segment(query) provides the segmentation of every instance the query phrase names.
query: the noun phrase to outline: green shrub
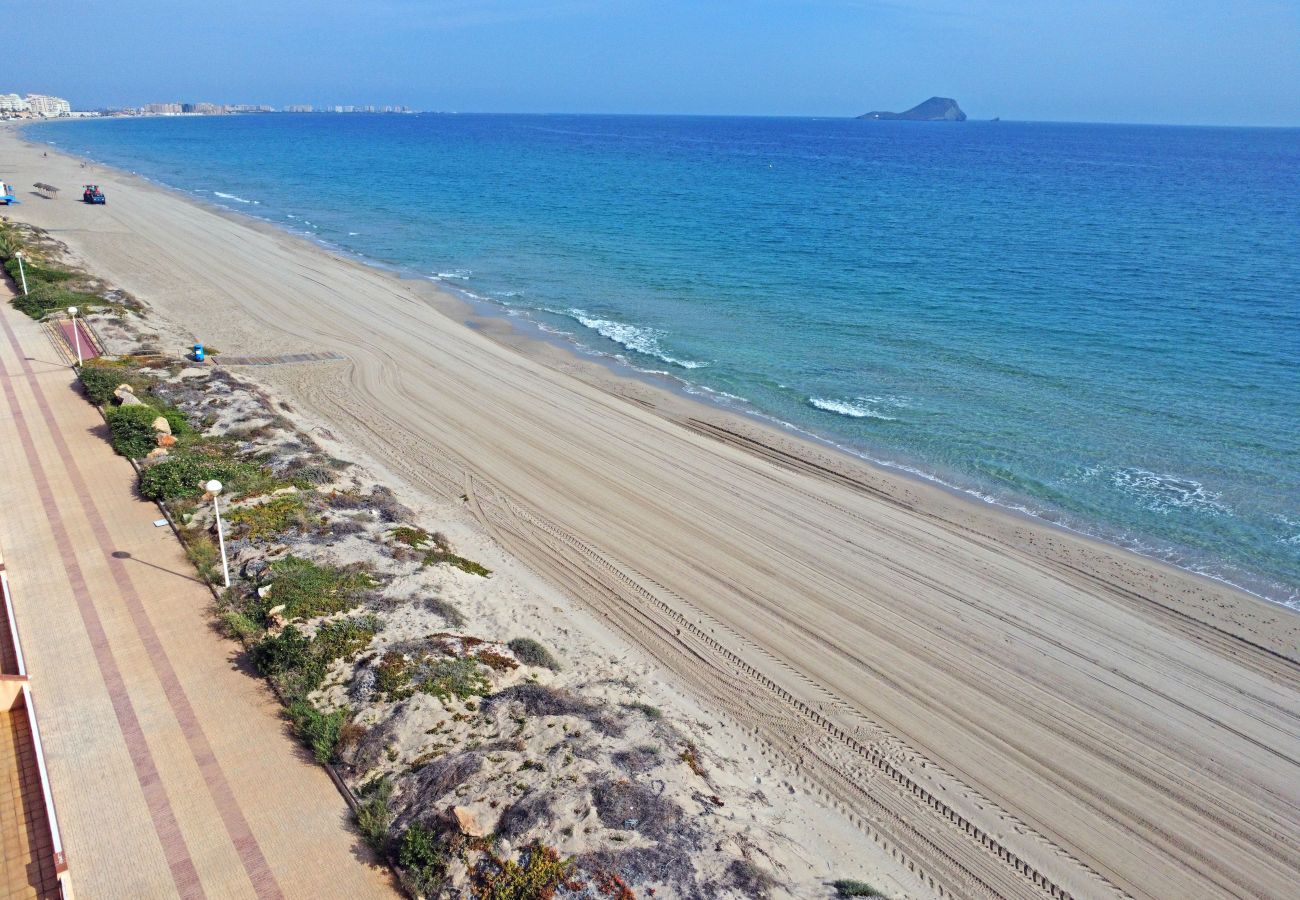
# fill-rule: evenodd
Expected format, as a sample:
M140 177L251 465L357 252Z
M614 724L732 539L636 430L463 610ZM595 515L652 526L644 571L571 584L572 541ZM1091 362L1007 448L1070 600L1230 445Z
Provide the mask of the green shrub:
M164 404L152 397L150 403L156 408L155 417L160 415L167 421L172 434L178 437L190 433L192 429L187 418L183 412L169 405Z
M312 663L311 642L296 626L288 625L280 634L263 638L251 651L252 660L262 675L280 675L296 670L300 670Z
M418 823L414 823L403 833L398 852L398 863L405 872L416 894L426 896L433 896L446 870L446 859L433 832Z
M243 612L232 609L228 609L220 613L219 619L223 628L228 636L247 642L262 635L263 631L260 625Z
M422 565L446 564L451 565L464 571L485 578L491 576L491 571L478 563L441 549L435 549L426 552L422 560Z
M93 308L104 305L104 301L96 295L70 290L54 283L40 281L34 282L30 276L28 282L29 290L27 294L16 296L11 302L15 308L34 319L40 319L51 311L65 310L72 305L88 311Z
M869 884L858 880L850 879L840 879L832 882L832 887L837 891L837 896L842 898L859 897L884 897L884 894Z
M199 575L206 583L215 584L222 578L220 553L216 540L204 530L184 529L179 532L187 556Z
M474 875L474 896L480 900L548 900L562 881L567 877L573 861L561 859L555 850L536 841L522 852L520 862L489 856L476 868Z
M381 777L368 785L362 792L361 800L355 812L355 817L358 828L369 845L377 852L381 853L386 849L388 830L392 820L392 813L388 803L394 788L391 780L386 777Z
M339 659L351 659L367 647L382 625L381 619L373 615L367 615L325 622L320 625L312 642L312 653L318 659L327 664Z
M411 666L402 653L391 649L385 653L376 667L375 691L388 702L405 699L415 693L412 683Z
M96 365L87 363L78 370L78 376L90 402L98 406L106 405L114 399L114 390L123 383L126 372L124 368L105 365Z
M415 549L423 549L432 539L432 535L424 528L405 526L401 526L391 529L389 533L395 541Z
M306 524L303 498L298 493L277 496L260 504L232 509L228 513L228 520L241 536L253 539L269 538L283 533L297 525L301 530Z
M57 284L73 279L77 273L52 267L32 260L30 256L26 256L23 262L21 272L17 259L12 257L12 251L3 255L7 257L4 268L21 288L22 276L26 279L29 288L41 284Z
M156 434L152 426L153 421L159 416L160 412L144 404L109 408L105 414L109 426L111 443L118 453L129 458L142 458L157 446Z
M554 671L558 671L562 668L559 662L543 644L531 638L521 637L509 641L508 647L518 659L528 665L548 668Z
M416 682L418 690L445 699L454 696L462 699L474 696L486 696L490 689L490 684L480 671L479 662L473 658L445 658L434 661L424 660L411 679Z
M438 658L427 656L413 662L397 651L389 650L381 659L375 669L376 678L375 691L387 701L392 702L405 699L418 692L434 695L442 699L487 696L491 685L481 672L479 661L471 657Z
M221 480L227 495L238 496L269 480L269 472L264 467L220 456L203 453L185 453L172 455L144 469L140 478L140 489L143 496L150 499L172 500L201 495L205 490L203 486L209 479Z
M328 713L323 713L305 699L297 699L289 706L289 714L297 731L307 745L312 749L315 759L322 764L327 763L331 760L342 729L348 718L348 710L344 708Z
M285 604L286 619L312 618L344 611L359 604L366 591L375 586L374 580L365 572L356 567L342 568L318 565L308 560L289 555L272 563L270 567L271 583L270 598L273 605Z

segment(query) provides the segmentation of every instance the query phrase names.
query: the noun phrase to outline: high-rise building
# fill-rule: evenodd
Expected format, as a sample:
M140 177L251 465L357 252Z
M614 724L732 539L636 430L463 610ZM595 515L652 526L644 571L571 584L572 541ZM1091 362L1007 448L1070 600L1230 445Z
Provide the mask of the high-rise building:
M26 101L31 113L36 116L47 118L65 116L70 115L71 111L69 102L61 98L37 94L27 94Z
M28 102L18 95L12 94L0 94L0 113L10 113L25 112L29 111L29 106Z

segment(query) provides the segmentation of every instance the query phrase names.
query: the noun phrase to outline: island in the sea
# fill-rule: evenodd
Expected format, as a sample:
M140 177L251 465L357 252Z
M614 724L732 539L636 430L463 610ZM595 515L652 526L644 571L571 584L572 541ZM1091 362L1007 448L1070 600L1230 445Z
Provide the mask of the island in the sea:
M966 116L954 99L940 97L932 97L909 110L900 113L881 111L873 111L856 117L860 119L879 120L938 121L966 121Z

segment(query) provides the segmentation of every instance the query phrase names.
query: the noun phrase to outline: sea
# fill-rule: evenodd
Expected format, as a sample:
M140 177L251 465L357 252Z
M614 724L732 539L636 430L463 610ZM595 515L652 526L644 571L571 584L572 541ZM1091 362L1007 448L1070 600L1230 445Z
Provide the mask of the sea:
M842 119L539 115L275 114L74 121L31 126L29 136L144 176L203 201L267 221L374 264L436 282L573 348L714 402L834 444L844 451L1300 607L1300 130L1001 122L925 123Z

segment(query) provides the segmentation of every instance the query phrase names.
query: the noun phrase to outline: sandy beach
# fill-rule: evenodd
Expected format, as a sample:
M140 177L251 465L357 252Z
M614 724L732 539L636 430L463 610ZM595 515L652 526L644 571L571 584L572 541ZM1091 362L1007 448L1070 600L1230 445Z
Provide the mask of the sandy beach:
M0 128L0 178L20 186L23 203L4 214L49 230L94 271L135 294L179 331L234 356L335 353L340 359L245 369L316 422L322 438L343 444L416 495L459 509L464 524L566 596L685 695L732 726L728 745L751 759L770 756L797 771L805 816L830 803L857 827L861 846L956 897L1287 897L1300 879L1300 618L1294 612L1150 560L972 501L611 371L479 316L433 286L371 269L265 225L205 207L132 176L28 145L7 125ZM83 206L71 196L90 173L110 197L106 207ZM24 187L40 180L63 187L62 200L44 201ZM814 867L827 850L811 843L803 849Z

